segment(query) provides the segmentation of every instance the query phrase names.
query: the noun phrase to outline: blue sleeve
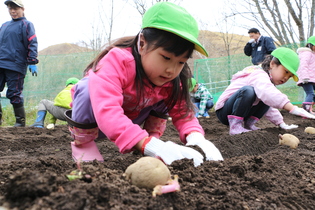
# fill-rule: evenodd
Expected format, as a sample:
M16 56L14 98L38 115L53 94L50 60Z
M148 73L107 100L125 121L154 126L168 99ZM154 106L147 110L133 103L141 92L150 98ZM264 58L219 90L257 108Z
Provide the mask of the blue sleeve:
M39 62L37 58L38 54L38 46L37 37L36 37L34 25L30 22L28 20L26 28L26 36L24 36L28 39L26 40L27 46L27 63L30 64L36 64Z
M266 52L267 54L271 54L273 50L277 49L276 48L276 47L272 38L268 37L265 37L265 42Z

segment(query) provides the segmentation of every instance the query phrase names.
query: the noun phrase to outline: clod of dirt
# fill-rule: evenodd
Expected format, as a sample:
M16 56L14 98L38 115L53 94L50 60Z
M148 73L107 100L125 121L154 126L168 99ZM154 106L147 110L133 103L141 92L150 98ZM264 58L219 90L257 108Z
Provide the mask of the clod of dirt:
M171 176L170 172L166 165L160 160L156 158L150 157L142 157L134 163L129 166L126 170L124 174L129 181L134 185L138 186L140 188L145 188L152 189L157 185L165 185L170 180Z
M315 128L313 127L306 127L304 131L307 133L311 134L315 134Z
M282 134L284 135L279 134L279 145L285 145L290 146L291 150L292 149L298 148L297 147L300 142L298 138L291 134Z

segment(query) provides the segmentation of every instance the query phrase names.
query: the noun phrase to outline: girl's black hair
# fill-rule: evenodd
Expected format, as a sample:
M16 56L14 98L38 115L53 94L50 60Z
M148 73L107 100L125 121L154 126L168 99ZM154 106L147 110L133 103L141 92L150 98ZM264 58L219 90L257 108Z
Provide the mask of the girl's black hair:
M186 52L187 57L191 57L194 49L194 44L172 33L162 30L154 28L144 28L141 33L148 44L148 50L154 50L160 47L169 52L173 53L177 56L182 55ZM136 65L136 78L137 100L139 103L142 98L145 102L144 95L144 86L149 86L143 81L145 80L149 81L146 75L142 66L140 53L139 55L138 51L137 44L139 38L139 34L134 37L124 37L119 39L115 41L111 45L107 47L88 65L84 71L85 75L91 68L94 71L98 71L97 66L98 62L114 47L125 48L132 47L132 53L135 59ZM185 103L181 103L181 106L185 106L185 108L181 107L184 110L186 110L185 113L180 113L183 118L187 116L190 113L194 111L194 107L191 101L189 93L189 88L191 85L191 79L192 75L189 67L186 62L183 68L179 75L172 81L173 87L168 99L164 102L167 108L164 114L165 114L173 108L178 101L185 101ZM154 88L154 84L150 84L150 88Z
M307 43L306 46L307 47L311 49L312 49L312 48L314 45L310 43Z
M265 72L269 75L270 65L270 64L272 60L277 66L281 65L281 63L279 59L271 55L266 55L264 60L261 64L262 67Z

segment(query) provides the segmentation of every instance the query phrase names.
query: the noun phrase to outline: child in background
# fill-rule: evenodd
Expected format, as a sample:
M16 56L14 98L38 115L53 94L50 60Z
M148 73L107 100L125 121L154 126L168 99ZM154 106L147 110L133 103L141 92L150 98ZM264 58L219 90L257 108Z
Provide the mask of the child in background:
M69 78L66 82L66 87L60 92L58 94L53 101L48 100L44 99L39 102L37 116L35 123L30 127L35 127L44 128L44 122L47 111L51 114L51 118L49 119L49 123L47 126L48 129L54 129L55 125L57 119L64 121L66 121L65 117L64 112L70 109L71 109L70 104L72 102L71 93L71 89L79 80L79 79L72 77L73 78Z
M83 161L103 160L94 140L103 134L118 146L120 153L127 153L137 149L144 155L159 158L166 164L170 164L174 161L185 158L193 159L195 167L203 163L203 157L198 151L186 146L191 145L198 145L204 152L207 160L223 160L221 154L214 144L204 138L204 132L198 121L194 116L194 107L190 99L189 91L191 74L187 62L195 49L207 57L207 52L197 39L199 31L197 22L185 9L170 2L159 2L147 10L143 17L142 28L138 35L119 39L103 51L88 66L85 71L85 77L78 82L72 89L73 95L72 111L66 112L71 134L75 141L71 143L73 159L77 160L81 157ZM159 139L165 129L167 112L172 117L174 125L179 132L179 138L185 146L169 141L165 142Z
M315 77L315 36L311 36L307 41L306 47L299 48L297 51L298 54L300 59L300 64L299 68L297 72L299 79L297 83L298 86L302 86L306 94L306 96L302 106L305 110L312 114L314 114L312 110L312 106L314 101Z
M208 112L213 106L214 105L212 96L211 95L207 88L202 84L197 82L194 78L191 78L191 83L192 85L190 89L191 95L192 100L195 105L197 108L196 114L195 116L199 118L202 117L210 118L208 117L210 117Z
M232 76L231 83L219 98L215 108L217 116L222 123L230 126L230 135L240 134L241 133L259 129L255 124L261 118L265 115L270 121L276 125L278 125L283 129L289 129L296 128L298 125L288 125L284 123L282 115L278 109L284 109L295 115L308 118L315 119L315 117L303 109L293 105L285 94L282 93L274 86L286 83L291 76L296 81L298 80L296 72L299 66L299 59L297 55L293 50L286 48L278 48L269 55L267 55L261 66L250 66Z

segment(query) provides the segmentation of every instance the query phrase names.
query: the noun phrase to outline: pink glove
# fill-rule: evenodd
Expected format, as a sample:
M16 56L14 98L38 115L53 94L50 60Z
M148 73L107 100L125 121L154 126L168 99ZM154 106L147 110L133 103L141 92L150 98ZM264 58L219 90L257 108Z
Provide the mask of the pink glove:
M311 114L302 108L300 108L296 106L294 106L294 108L288 113L299 116L306 118L313 119L315 119L315 116Z
M184 158L193 159L195 167L199 166L203 161L203 156L197 151L191 148L183 146L181 146L170 141L165 142L161 140L154 137L150 137L150 139L148 139L148 143L144 142L143 148L143 154L149 156L158 158L162 159L163 162L168 165L172 163L174 161L184 159Z
M198 132L194 132L190 134L186 137L187 144L185 145L188 146L194 146L194 145L198 146L202 149L206 156L206 160L212 160L216 161L223 160L223 158L220 152L213 143L208 140L206 140L202 134Z

